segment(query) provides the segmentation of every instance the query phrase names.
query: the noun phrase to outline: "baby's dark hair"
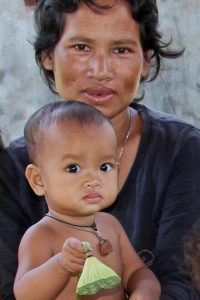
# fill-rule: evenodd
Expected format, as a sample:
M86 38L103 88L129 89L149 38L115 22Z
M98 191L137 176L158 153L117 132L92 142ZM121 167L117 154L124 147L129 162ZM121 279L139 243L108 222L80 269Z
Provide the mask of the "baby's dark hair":
M66 121L74 121L80 124L81 126L86 125L93 125L100 126L106 122L107 122L112 126L111 122L98 110L92 106L75 100L70 100L66 101L60 101L53 103L48 104L44 106L34 113L29 119L26 124L24 128L24 135L28 153L30 161L34 162L38 151L45 139L45 134L48 134L48 130L51 130L51 126Z
M46 70L43 65L43 61L42 54L46 53L48 55L52 53L60 39L64 30L65 20L66 14L75 12L79 7L81 3L85 3L88 7L97 13L102 13L113 6L113 1L107 5L98 3L94 0L39 0L35 10L35 21L36 35L34 45L36 62L39 65L42 76L52 91L56 93L55 86L54 75L52 70ZM139 24L141 41L144 54L149 50L152 52L150 59L151 59L151 71L148 77L141 78L141 81L151 81L155 79L160 71L161 59L164 58L176 58L182 55L183 51L174 51L167 49L171 42L163 42L161 33L158 30L158 10L156 0L124 0L130 7L133 19Z
M184 245L184 255L186 268L187 272L190 276L196 288L200 291L200 220L194 224L192 231L189 232L185 238Z

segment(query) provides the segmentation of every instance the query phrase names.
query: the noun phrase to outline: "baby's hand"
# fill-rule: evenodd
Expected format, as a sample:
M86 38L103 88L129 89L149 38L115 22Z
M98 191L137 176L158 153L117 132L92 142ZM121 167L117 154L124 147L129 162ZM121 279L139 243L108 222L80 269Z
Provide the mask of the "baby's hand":
M129 298L129 300L159 300L160 298L160 292L159 294L155 294L155 292L153 293L151 289L144 288L141 288L137 289L133 292Z
M83 266L85 262L86 258L86 253L80 241L76 239L71 237L66 240L63 246L62 251L59 256L59 264L63 270L73 274L76 274L82 272Z

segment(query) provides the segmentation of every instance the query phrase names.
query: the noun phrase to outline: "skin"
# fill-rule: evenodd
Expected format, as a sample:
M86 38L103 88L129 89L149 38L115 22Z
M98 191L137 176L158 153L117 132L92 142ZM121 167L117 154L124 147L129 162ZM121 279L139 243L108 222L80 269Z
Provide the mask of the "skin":
M32 187L37 194L45 196L50 212L58 217L68 222L83 225L93 224L94 220L93 214L112 204L116 197L118 188L117 183L116 143L117 144L115 133L112 127L109 123L105 123L101 127L89 125L75 124L77 122L67 121L60 124L51 126L45 130L45 137L41 148L36 157L36 165L30 164L26 170L26 174ZM82 134L84 138L80 138L80 129ZM90 141L95 141L98 135L98 143ZM48 162L43 158L48 156ZM66 201L66 199L73 199L73 201ZM99 147L100 143L104 147Z
M130 10L125 1L116 1L116 4L109 10L102 14L98 14L88 8L86 5L82 4L76 12L67 15L66 20L65 28L60 40L51 55L43 54L43 63L45 68L54 72L55 82L58 93L64 99L77 99L92 105L103 112L111 121L117 134L118 146L118 153L119 153L125 137L129 125L128 110L128 106L133 100L137 93L141 76L145 76L148 72L149 68L149 64L148 53L143 53L141 44L138 24L134 21L131 15ZM119 188L121 189L129 171L131 164L134 160L137 152L142 130L142 124L140 118L135 111L133 114L134 127L134 131L127 144L122 159L121 167L119 171Z
M56 86L59 92L60 96L64 99L72 98L79 99L100 109L107 117L112 118L117 114L124 110L131 103L137 92L139 83L141 76L146 74L146 63L141 45L138 26L131 16L128 7L121 3L116 5L110 10L102 14L96 14L85 5L82 5L76 12L67 15L64 32L54 51L49 66L54 72Z
M19 265L14 286L14 290L16 299L36 300L53 299L62 300L67 299L76 300L75 292L78 274L82 271L86 256L80 241L88 241L91 245L93 255L115 271L123 278L122 283L111 289L103 290L92 296L85 296L80 298L87 300L126 300L124 288L129 291L131 300L159 300L160 286L154 275L143 263L133 248L119 222L112 216L98 211L114 202L117 192L116 137L113 129L108 122L98 127L66 122L48 128L36 157L36 163L28 166L26 172L27 179L37 195L45 195L49 209L52 215L62 220L75 224L88 226L95 222L103 237L109 239L114 250L106 256L101 255L97 236L92 233L73 228L45 216L41 221L29 228L23 237L19 249ZM98 134L98 142L90 143Z

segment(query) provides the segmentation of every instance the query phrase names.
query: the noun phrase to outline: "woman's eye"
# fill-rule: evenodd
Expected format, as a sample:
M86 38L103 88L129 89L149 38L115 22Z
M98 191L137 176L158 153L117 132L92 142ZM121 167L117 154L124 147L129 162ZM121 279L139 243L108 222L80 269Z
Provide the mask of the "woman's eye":
M66 169L67 172L72 173L76 173L80 172L81 169L79 165L77 164L73 164L69 165Z
M74 48L80 51L89 51L89 47L87 45L83 44L78 44L74 46Z
M111 163L104 163L100 166L100 170L104 172L110 172L108 171L112 170L113 167Z
M121 47L117 48L114 50L115 53L120 54L125 54L130 52L131 51L127 48Z

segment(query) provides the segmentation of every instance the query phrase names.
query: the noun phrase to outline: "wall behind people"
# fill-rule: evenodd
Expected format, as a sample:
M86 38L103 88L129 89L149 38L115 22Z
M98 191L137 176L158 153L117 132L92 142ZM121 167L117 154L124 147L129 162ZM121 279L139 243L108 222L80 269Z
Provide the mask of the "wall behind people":
M51 94L41 79L38 68L35 63L33 54L32 47L29 41L33 40L34 34L32 18L33 14L33 10L25 7L23 0L1 0L0 21L0 126L5 144L17 137L22 135L22 129L26 120L31 113L44 104L54 100L55 96ZM158 0L162 22L160 26L161 31L165 31L170 39L171 36L176 43L172 43L175 48L186 48L184 55L180 59L165 62L162 68L161 76L154 82L150 84L145 84L146 95L145 93L144 103L153 108L174 114L200 127L200 61L199 57L200 49L200 23L199 19L200 15L200 9L199 0Z
M0 19L0 127L5 144L7 144L13 139L22 135L22 130L25 120L29 117L31 113L44 104L51 101L54 98L42 80L35 62L32 46L30 42L33 38L34 31L33 28L33 10L24 6L24 0L1 0Z
M163 67L163 71L161 74L153 84L148 86L148 94L147 92L145 102L156 109L178 115L196 126L200 127L200 60L199 56L200 50L200 4L199 0L193 0L189 1L185 0L157 0L162 22L160 25L161 31L164 31L177 42L172 44L178 48L185 47L185 54L180 58L172 61L168 60Z

